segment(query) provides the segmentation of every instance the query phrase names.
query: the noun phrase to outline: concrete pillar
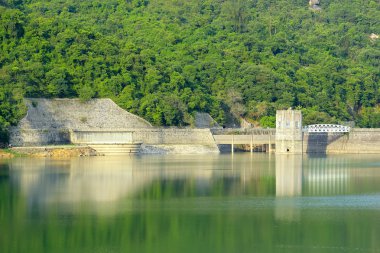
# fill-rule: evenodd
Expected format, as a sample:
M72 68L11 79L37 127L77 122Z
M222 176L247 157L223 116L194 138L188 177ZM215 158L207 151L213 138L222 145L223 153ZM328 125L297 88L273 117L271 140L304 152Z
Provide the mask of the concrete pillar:
M234 153L234 135L232 135L231 148L231 153Z
M253 137L251 134L250 139L250 151L252 154L253 150Z
M268 150L270 154L272 151L272 142L271 138L272 140L271 135L269 132L269 149Z

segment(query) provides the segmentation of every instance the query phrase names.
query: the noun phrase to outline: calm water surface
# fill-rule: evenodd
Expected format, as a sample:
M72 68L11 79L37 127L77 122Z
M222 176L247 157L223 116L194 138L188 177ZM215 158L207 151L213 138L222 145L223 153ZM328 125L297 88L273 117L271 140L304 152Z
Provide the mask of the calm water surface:
M233 155L104 157L77 158L69 160L56 160L21 158L9 160L0 160L0 252L50 252L166 252L316 252L380 252L380 155L345 155L321 157L256 154Z

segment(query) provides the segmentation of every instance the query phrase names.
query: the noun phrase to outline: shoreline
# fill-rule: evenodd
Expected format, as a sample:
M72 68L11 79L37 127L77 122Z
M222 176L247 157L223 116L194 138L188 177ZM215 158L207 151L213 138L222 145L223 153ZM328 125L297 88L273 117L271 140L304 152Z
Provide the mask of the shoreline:
M93 148L89 146L85 145L72 145L50 145L38 146L16 147L0 149L0 159L5 159L17 157L40 157L63 158L79 157L100 156L109 156L102 153L100 153ZM171 154L211 154L220 153L219 150L215 151L215 147L211 146L203 145L142 145L140 151L136 153L129 153L136 155L140 154L144 155L149 154L158 154L162 155Z
M51 146L45 145L47 146L20 147L15 147L3 149L0 149L0 159L7 159L17 157L44 157L61 158L65 158L87 156L98 156L95 150L87 146L79 146L67 145Z
M8 148L4 148L6 149L1 148L0 151L0 159L7 159L12 158L18 156L18 154L16 154L11 150Z

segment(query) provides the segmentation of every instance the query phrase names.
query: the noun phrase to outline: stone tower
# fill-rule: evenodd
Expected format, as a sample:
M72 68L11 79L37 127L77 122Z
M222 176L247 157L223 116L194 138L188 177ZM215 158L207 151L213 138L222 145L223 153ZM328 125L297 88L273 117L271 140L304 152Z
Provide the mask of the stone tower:
M302 123L302 115L301 111L288 109L289 110L278 110L276 113L276 153L281 154L287 153L292 154L302 154L303 150L303 146Z

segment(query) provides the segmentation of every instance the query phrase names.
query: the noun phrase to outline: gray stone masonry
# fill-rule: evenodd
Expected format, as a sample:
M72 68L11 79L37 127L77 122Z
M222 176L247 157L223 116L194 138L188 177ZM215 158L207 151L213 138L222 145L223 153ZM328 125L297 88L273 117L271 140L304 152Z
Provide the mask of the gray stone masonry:
M27 114L20 122L17 127L10 128L10 144L14 146L35 146L51 144L61 144L70 143L70 139L69 130L90 130L113 129L135 128L144 129L152 128L151 124L145 120L124 110L118 106L110 99L93 99L86 102L82 102L78 99L24 99L28 109Z
M78 99L26 99L25 102L28 108L27 115L21 121L19 125L21 128L28 129L41 129L60 128L84 130L92 129L115 128L152 128L151 124L145 120L124 110L118 106L110 99L93 99L86 102L82 102Z
M302 115L301 111L297 110L293 110L289 109L290 110L278 110L276 114L276 153L281 154L285 153L294 154L300 154L303 152L302 125Z

